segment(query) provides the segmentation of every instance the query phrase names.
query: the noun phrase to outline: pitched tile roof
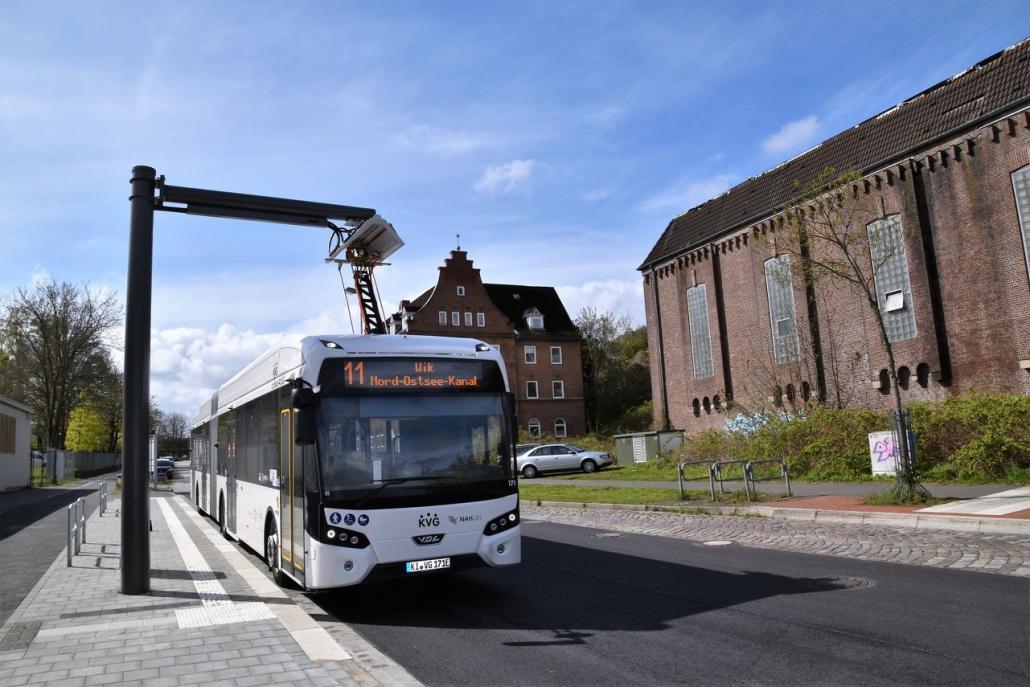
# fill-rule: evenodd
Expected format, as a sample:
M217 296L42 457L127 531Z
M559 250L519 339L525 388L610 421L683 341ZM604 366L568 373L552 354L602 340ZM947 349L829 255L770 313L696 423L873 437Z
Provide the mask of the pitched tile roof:
M489 297L497 307L513 324L520 334L549 334L579 337L579 332L571 320L555 289L551 287L500 284L484 284ZM544 332L537 332L529 329L525 317L526 313L535 307L544 317Z
M773 213L791 198L796 180L811 181L827 166L842 172L849 170L872 171L912 151L1021 104L1030 103L1030 42L1029 38L978 63L965 71L914 96L900 104L825 141L814 148L743 183L673 219L638 269L642 270L706 242L725 232L744 226Z

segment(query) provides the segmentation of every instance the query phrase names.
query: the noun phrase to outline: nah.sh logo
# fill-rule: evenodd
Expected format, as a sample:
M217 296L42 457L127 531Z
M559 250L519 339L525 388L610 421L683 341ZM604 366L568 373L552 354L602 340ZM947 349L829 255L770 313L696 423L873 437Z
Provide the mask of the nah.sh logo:
M440 520L438 515L434 513L427 513L424 515L420 515L418 519L418 527L435 527L440 525Z
M451 523L455 525L462 523L473 522L481 520L482 516L479 514L468 515L448 516Z

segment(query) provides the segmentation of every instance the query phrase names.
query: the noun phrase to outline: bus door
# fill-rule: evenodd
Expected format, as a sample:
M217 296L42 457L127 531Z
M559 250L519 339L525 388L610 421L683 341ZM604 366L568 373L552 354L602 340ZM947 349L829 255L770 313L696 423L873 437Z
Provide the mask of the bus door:
M290 408L283 408L280 413L280 462L279 466L280 502L280 531L281 569L291 574L303 583L304 575L304 486L303 463L298 457L292 431L293 413Z

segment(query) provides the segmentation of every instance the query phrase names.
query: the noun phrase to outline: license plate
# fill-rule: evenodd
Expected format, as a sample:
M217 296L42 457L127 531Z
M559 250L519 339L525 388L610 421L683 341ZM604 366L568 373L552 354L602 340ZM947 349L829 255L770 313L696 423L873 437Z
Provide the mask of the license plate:
M409 562L406 563L406 572L409 573L446 569L450 567L451 562L450 558L439 558L435 559Z

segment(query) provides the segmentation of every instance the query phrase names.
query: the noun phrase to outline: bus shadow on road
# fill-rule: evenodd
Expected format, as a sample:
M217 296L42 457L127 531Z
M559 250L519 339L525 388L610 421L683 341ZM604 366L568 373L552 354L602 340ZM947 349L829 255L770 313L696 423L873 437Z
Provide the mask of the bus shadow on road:
M670 623L689 616L774 597L841 591L858 587L850 578L819 578L793 577L753 571L728 572L523 536L523 563L511 568L483 569L358 587L310 597L328 613L315 619L330 622L338 620L359 626L405 626L442 629L541 630L555 633L552 639L505 643L512 646L554 646L584 644L593 631L658 631L670 628Z

